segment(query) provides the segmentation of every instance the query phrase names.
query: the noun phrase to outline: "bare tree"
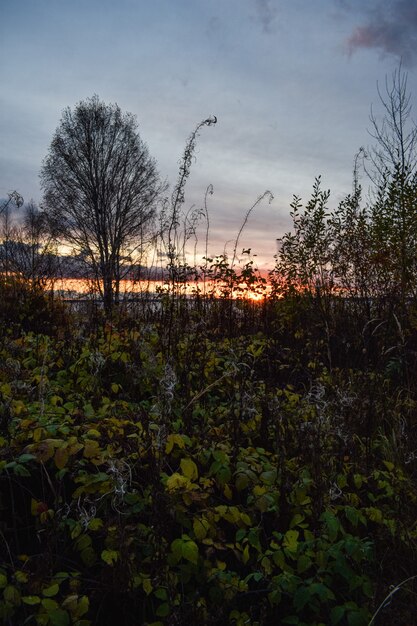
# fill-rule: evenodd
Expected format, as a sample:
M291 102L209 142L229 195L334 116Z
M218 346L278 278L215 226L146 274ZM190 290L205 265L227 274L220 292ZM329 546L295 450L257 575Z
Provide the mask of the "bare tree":
M45 214L39 210L35 203L32 201L24 207L23 219L20 224L13 224L8 232L8 238L0 248L0 261L4 264L7 258L8 268L18 279L22 279L32 290L43 289L48 286L57 274L58 256Z
M382 119L378 117L372 106L370 117L371 126L369 133L376 142L367 156L373 166L365 168L372 181L379 184L392 176L396 169L406 179L415 173L417 166L417 128L411 117L412 107L411 94L408 90L407 83L407 75L399 64L398 69L394 71L390 79L386 76L384 92L377 83L377 90L383 113Z
M12 224L10 217L10 209L14 208L18 209L23 205L24 201L21 195L17 191L8 192L8 200L5 200L0 208L1 226L1 235L2 239L0 259L3 273L7 277L9 273L9 247Z
M88 260L108 313L119 300L120 281L126 274L127 266L141 249L149 232L158 199L164 188L160 180L155 161L149 155L147 145L140 139L136 118L130 113L123 114L117 105L105 105L96 95L89 99L78 103L73 111L69 108L65 109L41 171L41 182L44 193L44 209L54 227L57 236Z
M416 251L417 243L416 203L417 177L417 127L411 116L412 110L412 100L407 85L407 75L400 67L393 73L391 79L386 78L384 92L378 87L378 93L383 110L383 116L379 119L371 109L371 135L375 141L374 147L369 151L368 162L365 168L374 185L375 193L370 212L376 255L380 261L381 268L389 277L391 285L389 290L393 293L400 291L400 297L403 307L407 297L416 293L417 263Z

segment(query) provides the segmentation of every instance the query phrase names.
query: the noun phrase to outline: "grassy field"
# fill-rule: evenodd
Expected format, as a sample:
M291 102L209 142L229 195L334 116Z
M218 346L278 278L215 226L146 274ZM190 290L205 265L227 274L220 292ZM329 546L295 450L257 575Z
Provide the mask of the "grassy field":
M92 625L271 624L364 626L368 624L408 626L416 624L417 527L416 310L410 303L400 328L387 303L373 302L372 307L384 307L384 325L367 313L361 300L333 297L324 317L321 298L296 294L262 300L185 298L168 292L146 317L116 310L110 318L97 309L73 312L39 292L2 285L0 359L0 617L6 625Z

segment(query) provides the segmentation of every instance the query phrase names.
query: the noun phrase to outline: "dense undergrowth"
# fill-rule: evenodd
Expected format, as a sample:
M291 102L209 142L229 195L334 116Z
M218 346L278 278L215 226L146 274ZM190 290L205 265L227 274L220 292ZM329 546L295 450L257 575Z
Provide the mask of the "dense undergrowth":
M72 313L37 294L35 298L23 291L2 293L0 347L0 616L5 624L74 625L278 624L366 626L375 615L374 625L415 625L416 579L405 582L376 615L377 609L395 586L416 575L417 539L417 457L415 311L410 303L399 341L398 318L387 315L383 326L364 317L360 301L334 297L325 326L316 299L296 294L263 302L166 298L146 319L121 312L106 322L98 311Z

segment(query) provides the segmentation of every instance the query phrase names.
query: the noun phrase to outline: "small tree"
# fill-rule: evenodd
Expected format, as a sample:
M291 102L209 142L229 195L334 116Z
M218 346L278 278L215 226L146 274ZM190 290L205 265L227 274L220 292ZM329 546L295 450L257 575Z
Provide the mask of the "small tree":
M417 127L411 116L412 108L411 96L407 87L407 75L400 66L393 74L390 80L386 77L384 93L378 88L378 94L384 113L382 118L378 118L371 109L371 128L370 133L376 143L369 152L368 163L365 168L375 186L376 194L370 210L375 247L378 252L382 272L386 274L389 280L388 293L392 294L399 293L403 309L406 298L415 293L417 229L416 215L417 189Z
M328 206L330 191L325 191L320 188L321 181L319 176L315 181L312 196L304 208L299 197L294 196L290 212L293 222L293 232L286 233L279 241L280 245L277 257L276 272L278 276L282 277L284 291L295 289L302 293L307 293L319 297L331 294L334 286L331 262L332 256L332 232L329 227L330 221L330 212Z
M159 197L164 187L160 180L155 161L149 155L148 148L138 134L136 118L131 114L123 114L117 105L105 105L96 95L76 105L74 111L67 107L64 111L41 170L41 182L44 193L44 209L50 220L58 238L68 244L87 260L104 301L105 310L109 313L113 304L119 301L120 281L127 273L128 265L141 249L148 235Z
M58 257L51 233L44 213L39 210L35 203L32 201L24 207L23 219L20 224L13 224L9 230L9 237L0 248L0 260L4 265L7 254L8 267L12 274L29 286L31 290L45 289L57 275Z
M7 277L9 272L9 248L12 225L12 222L10 218L10 209L14 208L18 209L23 205L24 201L21 195L16 191L8 193L8 199L4 201L0 207L1 227L1 237L2 241L0 258L1 264L1 268L3 275Z

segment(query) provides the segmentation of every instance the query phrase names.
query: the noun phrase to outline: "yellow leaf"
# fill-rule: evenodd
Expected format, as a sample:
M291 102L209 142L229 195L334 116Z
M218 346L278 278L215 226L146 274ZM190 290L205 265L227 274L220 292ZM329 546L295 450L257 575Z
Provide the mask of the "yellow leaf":
M69 442L68 447L68 453L69 455L73 455L75 454L83 448L83 446L82 444L77 442L77 441L72 442L74 443Z
M69 455L68 449L65 445L65 447L58 448L55 453L54 459L56 467L59 469L63 469L67 463Z
M76 611L74 613L74 617L80 617L87 613L89 608L89 600L88 596L85 595L80 598Z
M248 514L244 513L241 513L240 518L244 525L249 526L251 526L252 522L251 519Z
M210 527L209 521L204 518L200 519L196 517L193 522L193 529L195 537L200 541L206 538Z
M0 391L3 395L4 396L10 396L12 392L11 389L11 387L9 383L5 383L0 386Z
M153 589L152 583L150 579L151 578L145 578L142 584L144 592L145 590L146 595L150 595Z
M25 404L20 400L13 400L12 403L12 409L15 416L19 416L25 409Z
M188 458L184 458L186 459L181 459L180 466L182 471L184 475L185 476L192 481L192 480L196 480L198 477L198 470L196 465L192 459Z
M15 580L20 583L26 583L28 580L28 575L24 572L21 570L16 570L14 574Z
M47 509L47 510L40 513L40 519L41 523L45 523L54 517L54 511L51 509Z
M169 454L172 450L175 444L176 445L181 449L185 449L185 443L181 435L177 434L170 434L167 438L166 446L165 450L166 454Z
M93 429L89 429L86 434L87 434L88 437L100 437L100 433L97 429L91 428Z
M229 486L229 485L225 484L223 492L225 497L229 500L231 500L233 495L231 490Z
M169 491L173 491L175 490L182 489L189 486L190 482L188 478L178 473L174 473L173 475L168 478L166 482L166 486Z
M291 552L295 552L297 551L299 532L295 530L288 530L285 534L283 544L284 547Z
M40 427L37 428L33 430L33 438L34 442L38 442L41 441L43 433L44 433L44 429Z
M101 554L101 557L104 562L111 566L118 560L119 554L117 551L113 550L103 550Z
M99 455L100 451L99 443L97 441L93 440L86 440L84 443L84 452L83 454L85 458L91 458L96 457Z
M249 547L247 544L246 547L244 549L242 557L243 563L246 564L250 557L249 551Z

